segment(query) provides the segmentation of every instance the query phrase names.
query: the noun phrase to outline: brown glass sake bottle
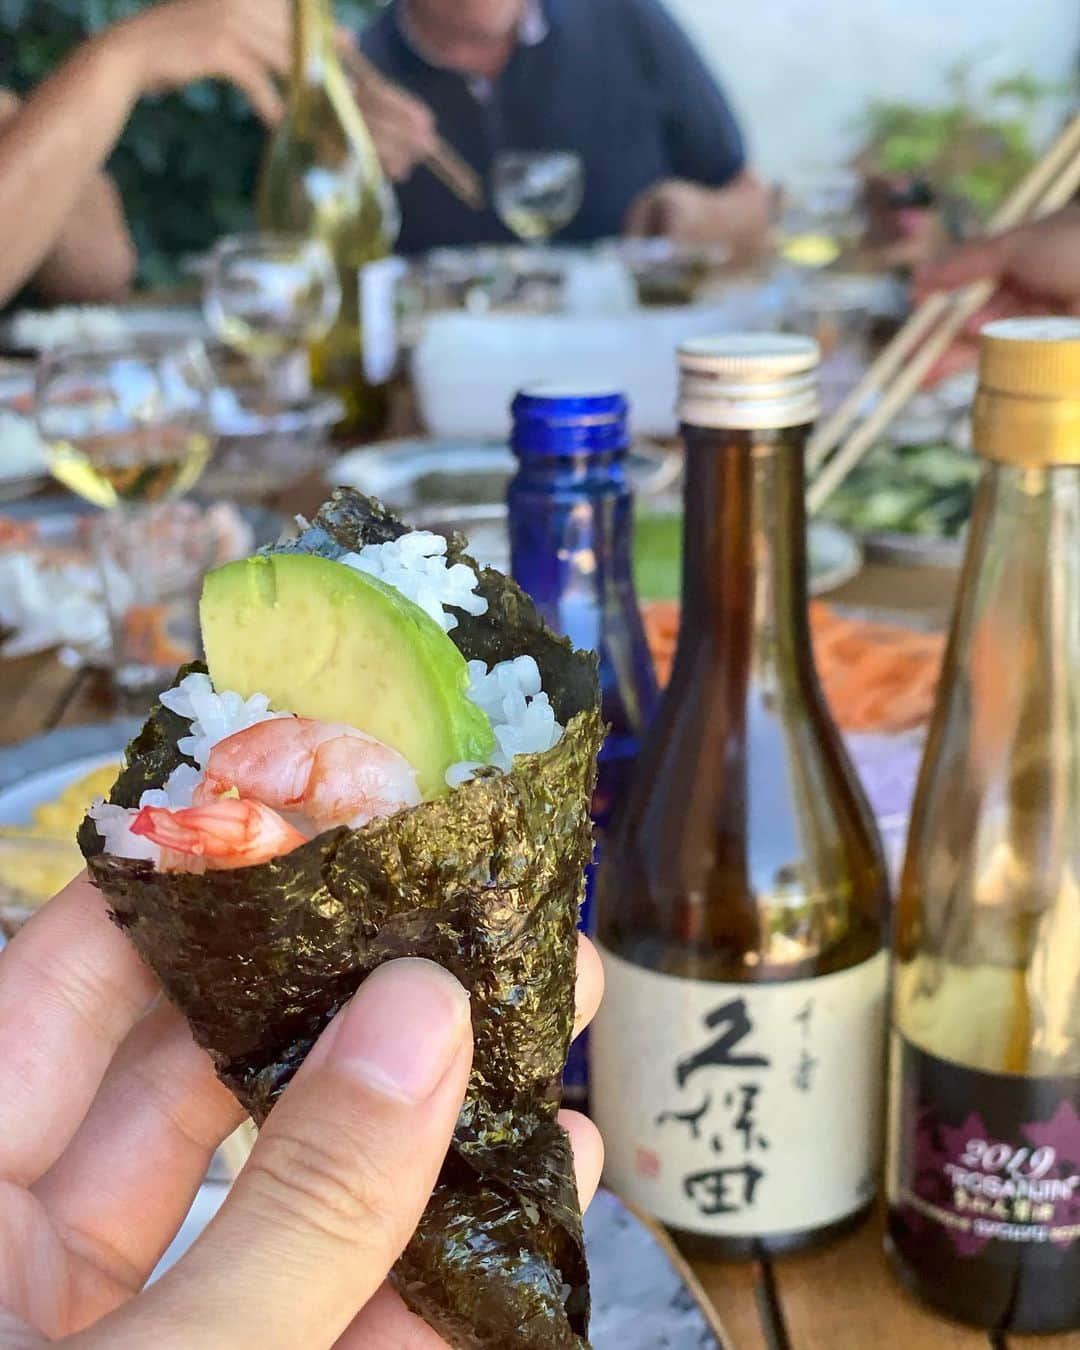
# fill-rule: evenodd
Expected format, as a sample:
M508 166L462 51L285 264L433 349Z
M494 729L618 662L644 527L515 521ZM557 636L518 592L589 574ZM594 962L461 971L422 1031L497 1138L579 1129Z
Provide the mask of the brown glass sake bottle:
M606 1179L613 1189L665 1223L689 1251L731 1257L790 1250L841 1231L866 1211L877 1189L884 1069L887 885L876 831L815 674L808 620L803 450L817 407L815 343L796 336L745 335L693 342L681 348L681 414L686 450L682 623L674 670L598 877L597 932L608 986L590 1049L595 1115L607 1143Z

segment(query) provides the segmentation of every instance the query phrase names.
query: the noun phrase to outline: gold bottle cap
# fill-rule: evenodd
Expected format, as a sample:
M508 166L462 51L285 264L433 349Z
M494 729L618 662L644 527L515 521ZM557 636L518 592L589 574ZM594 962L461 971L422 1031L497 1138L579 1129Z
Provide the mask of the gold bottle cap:
M1002 320L991 323L981 330L979 382L973 413L973 441L977 453L999 462L1030 468L1080 463L1080 319L1043 317Z
M812 423L819 413L817 370L820 360L819 344L807 337L783 334L745 333L690 340L679 347L680 385L678 413L681 423L697 427L739 429L778 429Z

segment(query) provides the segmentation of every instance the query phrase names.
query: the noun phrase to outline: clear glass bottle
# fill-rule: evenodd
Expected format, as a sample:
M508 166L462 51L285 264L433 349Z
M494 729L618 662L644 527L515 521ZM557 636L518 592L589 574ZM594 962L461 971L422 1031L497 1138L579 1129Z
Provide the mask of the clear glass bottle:
M336 264L341 292L340 312L329 333L309 348L313 384L341 397L347 411L340 430L357 435L373 435L384 426L388 411L388 386L397 356L394 304L395 265L389 255L401 224L396 199L381 167L375 147L351 91L334 46L334 23L330 0L293 0L293 58L285 115L269 141L258 192L258 223L263 230L316 237L324 242Z
M610 729L600 755L598 783L592 806L600 849L614 808L624 795L639 751L641 738L655 710L658 695L655 671L642 624L633 578L633 492L625 462L630 443L627 402L621 393L540 383L523 390L514 401L512 445L520 465L508 491L512 570L515 579L530 594L547 623L579 647L599 653L603 716ZM585 1108L587 1100L587 1034L573 1043L564 1080L564 1097L569 1104ZM581 920L582 931L590 931L594 869L590 869Z
M898 903L890 1139L888 1247L903 1281L936 1306L960 1320L1013 1332L1080 1329L1080 321L1025 319L994 323L984 329L973 441L985 464L974 507L958 604L914 807Z
M633 786L614 826L598 877L596 926L607 982L604 1004L592 1031L593 1111L607 1142L606 1177L614 1189L667 1224L685 1248L699 1254L736 1257L793 1249L841 1231L867 1211L877 1187L883 1089L887 895L884 864L874 825L815 674L808 619L803 450L817 407L817 346L807 338L750 335L692 342L681 348L681 417L687 453L682 621L673 675L641 754Z

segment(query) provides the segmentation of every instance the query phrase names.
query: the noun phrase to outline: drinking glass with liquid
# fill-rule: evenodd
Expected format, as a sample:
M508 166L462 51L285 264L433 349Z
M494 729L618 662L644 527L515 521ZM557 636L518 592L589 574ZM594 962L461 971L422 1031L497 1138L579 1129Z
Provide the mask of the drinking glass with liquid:
M681 350L680 414L687 454L681 628L673 672L599 867L595 927L606 976L605 1001L592 1031L591 1078L594 1115L606 1140L606 1177L614 1189L669 1226L687 1251L733 1257L788 1251L841 1233L867 1212L877 1189L884 1083L887 891L885 868L872 817L826 705L814 666L809 630L803 452L818 407L816 343L796 336L736 335L687 343Z
M141 337L134 341L58 348L43 357L36 376L35 415L53 477L84 499L106 509L132 508L180 496L194 485L205 467L212 448L210 399L215 379L204 347L197 341Z

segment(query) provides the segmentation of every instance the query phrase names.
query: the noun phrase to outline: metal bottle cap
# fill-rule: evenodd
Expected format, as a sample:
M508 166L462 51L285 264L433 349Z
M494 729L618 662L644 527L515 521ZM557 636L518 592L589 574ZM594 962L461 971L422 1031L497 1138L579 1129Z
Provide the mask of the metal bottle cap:
M987 458L1021 467L1080 464L1080 319L1042 317L1002 320L988 324L980 333L979 386L973 410L973 440L976 451Z
M816 373L820 358L818 343L808 337L780 334L746 333L690 340L679 347L680 383L678 414L682 424L701 427L740 429L777 429L808 424L816 419L820 408Z

